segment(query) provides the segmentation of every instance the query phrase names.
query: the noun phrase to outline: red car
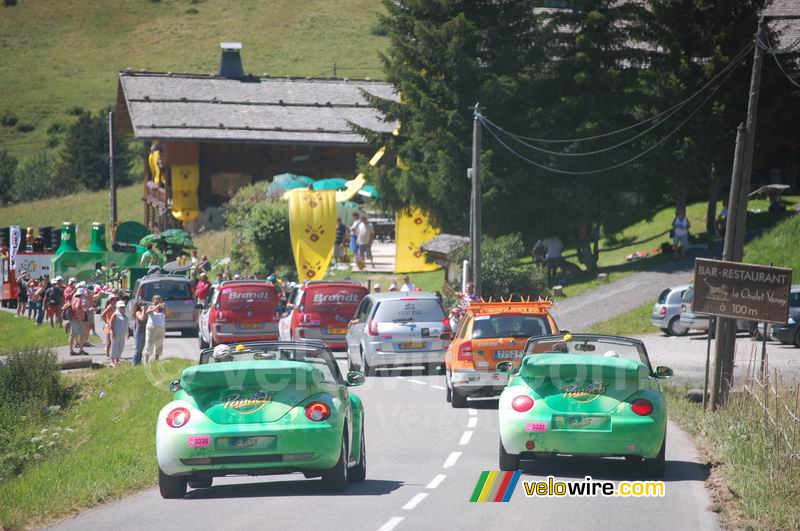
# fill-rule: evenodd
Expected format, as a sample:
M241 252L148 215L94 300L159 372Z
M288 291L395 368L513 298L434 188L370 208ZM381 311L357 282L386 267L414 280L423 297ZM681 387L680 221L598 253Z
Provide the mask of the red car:
M255 341L277 340L278 336L278 318L276 308L279 299L276 288L271 282L255 280L240 280L236 281L227 281L213 287L213 293L207 300L200 318L200 348L224 344Z
M338 281L308 281L299 289L286 314L280 321L279 327L281 340L289 341L320 340L324 342L333 350L343 350L347 348L346 339L347 327L361 301L368 293L367 288L356 282Z

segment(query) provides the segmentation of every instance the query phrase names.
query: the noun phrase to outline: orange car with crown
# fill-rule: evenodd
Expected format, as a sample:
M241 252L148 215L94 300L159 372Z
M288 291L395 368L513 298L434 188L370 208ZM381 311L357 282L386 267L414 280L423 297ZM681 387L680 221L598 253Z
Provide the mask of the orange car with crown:
M547 300L512 302L471 302L445 355L446 399L455 408L466 407L468 397L481 398L499 396L507 384L507 375L495 372L496 364L502 361L513 361L518 368L528 337L558 333L557 325L550 312L552 302Z

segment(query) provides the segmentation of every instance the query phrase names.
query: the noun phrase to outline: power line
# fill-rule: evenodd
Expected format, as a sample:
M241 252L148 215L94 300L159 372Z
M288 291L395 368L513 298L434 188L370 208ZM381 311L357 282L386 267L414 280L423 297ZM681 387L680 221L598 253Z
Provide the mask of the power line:
M657 128L671 118L686 106L700 92L697 92L673 108L672 112L666 111L660 114L665 116L663 120L658 121L648 128L625 140L616 144L600 149L589 151L572 153L568 153L549 150L524 141L520 136L505 130L487 118L483 117L486 122L501 132L511 137L519 143L536 151L550 155L571 158L589 156L605 153L624 146L642 137ZM703 90L715 82L721 77L737 66L743 57L738 57L726 66L705 85L700 89Z
M728 68L740 61L755 45L751 42L746 45L716 76L707 82L687 98L683 101L653 116L632 125L613 131L596 135L570 139L549 139L526 136L515 134L509 132L508 134L518 139L548 144L568 144L595 140L612 136L634 129L659 119L681 108L715 82L718 77Z
M671 137L699 112L703 107L716 93L732 75L732 69L719 85L713 89L713 90L689 116L682 121L671 131L654 144L640 153L622 162L607 167L594 170L578 171L563 170L550 167L532 160L517 152L496 135L492 129L487 126L487 131L504 147L515 156L537 168L557 174L578 176L598 174L613 170L622 167L639 159L658 147ZM483 124L484 120L482 114L479 118Z
M800 84L789 75L784 68L777 56L780 53L787 53L800 44L800 37L791 44L782 50L774 47L768 41L769 37L765 36L766 42L758 38L756 39L757 45L772 56L778 68L781 72L791 84L800 89Z

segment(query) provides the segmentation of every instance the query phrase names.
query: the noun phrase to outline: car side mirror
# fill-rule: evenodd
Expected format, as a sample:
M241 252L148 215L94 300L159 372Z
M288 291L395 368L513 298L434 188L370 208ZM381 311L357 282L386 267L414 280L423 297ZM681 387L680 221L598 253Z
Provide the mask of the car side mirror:
M564 329L560 329L559 332L560 335L565 335L570 333L569 330Z
M496 372L500 374L504 374L509 375L515 373L515 366L513 362L509 361L506 361L497 363L496 368Z
M349 371L346 376L346 382L348 387L354 387L359 386L365 383L366 378L363 372L357 371Z
M179 380L175 380L169 383L169 391L174 393L179 391L183 388L182 387Z
M661 379L670 379L673 375L673 371L671 368L664 366L657 366L656 369L656 376Z

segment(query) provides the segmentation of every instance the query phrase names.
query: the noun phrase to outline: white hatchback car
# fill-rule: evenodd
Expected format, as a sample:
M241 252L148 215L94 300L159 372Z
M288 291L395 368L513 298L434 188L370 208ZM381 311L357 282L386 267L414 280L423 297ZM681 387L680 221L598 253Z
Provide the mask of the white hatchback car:
M452 328L437 296L430 293L413 293L389 292L370 294L361 301L354 318L349 325L347 335L348 363L350 368L357 368L368 375L374 375L375 368L422 365L426 373L434 372L437 368L441 371L444 366L444 354L452 338Z

